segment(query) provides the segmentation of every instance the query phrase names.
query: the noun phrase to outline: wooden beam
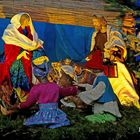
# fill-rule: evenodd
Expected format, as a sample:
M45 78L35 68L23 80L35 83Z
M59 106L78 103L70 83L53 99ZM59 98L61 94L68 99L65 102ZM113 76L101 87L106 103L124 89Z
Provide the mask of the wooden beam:
M104 6L109 5L102 0L5 0L1 0L0 3L0 18L10 18L14 15L20 12L25 12L29 13L34 21L40 21L53 23L62 24L67 24L76 25L92 27L92 16L93 14L103 16L105 16L110 24L115 24L116 22L116 17L119 16L120 12L109 11L105 11L104 8Z

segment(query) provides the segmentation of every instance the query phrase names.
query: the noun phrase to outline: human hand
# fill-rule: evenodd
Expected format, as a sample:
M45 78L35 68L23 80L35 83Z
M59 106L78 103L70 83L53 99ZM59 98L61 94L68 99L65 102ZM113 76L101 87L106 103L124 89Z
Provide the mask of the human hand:
M35 48L37 49L42 47L42 42L39 40L38 40L36 45Z
M79 83L75 81L71 82L74 84L72 85L79 86Z
M14 104L11 108L10 106L10 110L16 110L20 108L20 104Z
M1 113L5 116L11 115L11 114L15 112L12 110L8 110L1 105L0 106Z
M92 59L92 54L91 54L86 57L86 61L88 61Z
M23 51L22 53L17 56L17 60L21 59L23 57L28 60L29 60L28 56L26 56L30 53L26 51Z
M37 49L42 47L42 44L40 40L36 41L33 41L32 45L32 49L29 50L32 51L37 50Z

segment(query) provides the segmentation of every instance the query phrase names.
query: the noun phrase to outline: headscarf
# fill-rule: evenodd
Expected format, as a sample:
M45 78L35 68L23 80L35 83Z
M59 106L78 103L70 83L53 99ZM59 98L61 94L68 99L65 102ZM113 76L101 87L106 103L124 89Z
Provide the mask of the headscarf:
M32 23L32 21L30 15L27 13L21 13L17 14L14 16L12 18L10 22L12 23L8 25L3 34L2 38L6 44L12 44L20 47L26 50L33 50L33 49L37 44L38 41L42 42L40 43L43 44L43 41L39 40L38 36L36 32ZM30 18L29 24L32 36L33 36L33 40L31 40L27 37L19 32L18 29L21 25L20 23L20 19L23 14L27 14Z
M62 71L66 74L70 76L73 80L77 80L76 75L72 66L68 65L62 65L61 68Z
M46 61L45 60L42 64L38 65L33 65L33 72L34 76L42 78L46 77L49 71L49 69L48 65Z

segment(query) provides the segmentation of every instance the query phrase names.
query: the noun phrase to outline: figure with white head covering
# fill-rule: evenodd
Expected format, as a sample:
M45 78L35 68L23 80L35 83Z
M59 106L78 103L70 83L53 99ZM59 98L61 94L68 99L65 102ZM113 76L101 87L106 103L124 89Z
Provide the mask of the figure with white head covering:
M12 87L18 88L18 87L26 91L29 91L31 87L32 83L32 58L35 65L41 64L46 59L47 62L48 60L48 59L45 55L43 49L43 41L39 39L37 34L32 23L32 21L30 15L27 13L19 13L12 17L12 18L9 25L8 25L3 34L2 39L4 40L5 46L4 44L4 49L5 57L4 66L6 70L2 71L3 75L2 79L0 79L0 81L2 81L6 78L9 79L10 82ZM40 54L41 53L43 53L43 58ZM38 54L38 50L39 51L39 57ZM36 59L37 57L41 59Z

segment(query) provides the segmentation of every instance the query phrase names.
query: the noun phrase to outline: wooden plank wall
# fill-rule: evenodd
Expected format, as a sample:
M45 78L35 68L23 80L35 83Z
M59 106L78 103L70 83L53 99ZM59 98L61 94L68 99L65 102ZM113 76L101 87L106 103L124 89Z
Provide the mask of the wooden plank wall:
M85 26L92 26L92 15L96 15L105 16L109 23L112 24L116 24L117 21L116 18L121 13L112 11L106 11L105 12L104 7L109 4L106 3L102 0L0 0L0 18L10 18L14 15L19 12L28 12L31 16L34 21L41 21L53 23L64 24L78 25Z

